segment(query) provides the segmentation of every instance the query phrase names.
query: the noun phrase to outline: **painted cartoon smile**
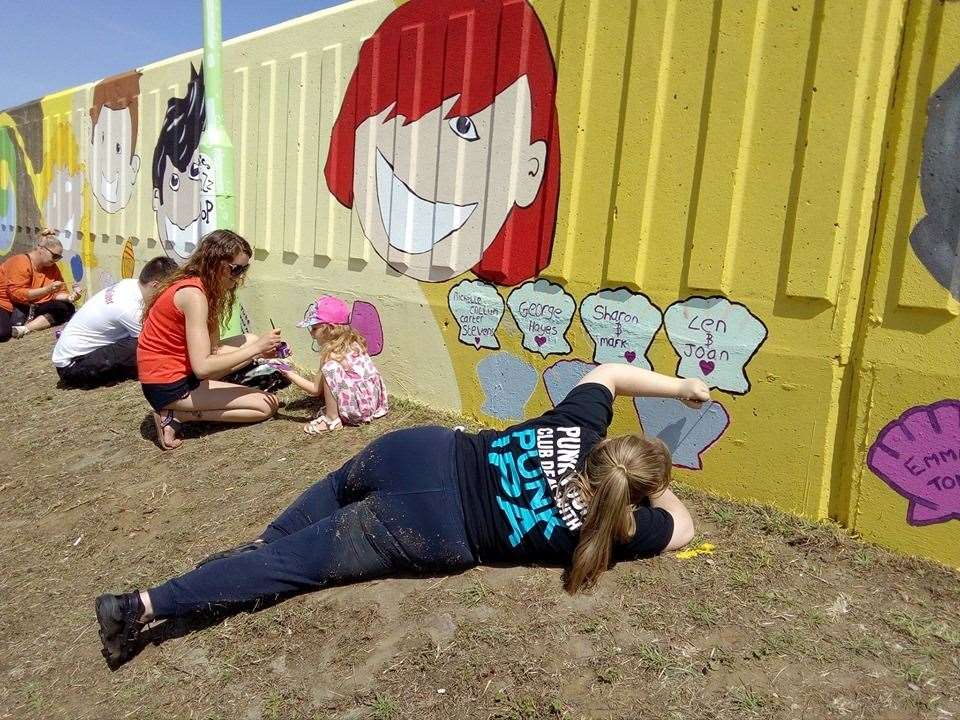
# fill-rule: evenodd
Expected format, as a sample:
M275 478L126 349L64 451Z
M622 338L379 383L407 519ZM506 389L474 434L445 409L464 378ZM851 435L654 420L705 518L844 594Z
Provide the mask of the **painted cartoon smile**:
M169 246L178 257L182 259L188 258L195 248L199 234L199 218L188 224L185 228L181 228L168 217L164 217L163 221L165 226L167 242Z
M427 252L436 244L463 226L477 207L477 202L466 205L429 201L417 195L393 172L393 168L379 150L377 150L377 192L381 218L388 237L390 246L406 253L415 254Z
M119 202L119 173L113 181L108 181L106 176L101 173L100 180L100 193L103 198L109 202Z

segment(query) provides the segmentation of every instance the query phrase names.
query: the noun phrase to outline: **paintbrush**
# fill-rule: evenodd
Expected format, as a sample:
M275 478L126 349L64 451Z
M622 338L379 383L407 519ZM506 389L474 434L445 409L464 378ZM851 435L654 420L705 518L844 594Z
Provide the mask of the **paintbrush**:
M290 356L292 352L289 346L286 342L281 341L276 349L276 358L285 358ZM273 330L276 330L276 327L272 319L273 318L268 318L269 321Z

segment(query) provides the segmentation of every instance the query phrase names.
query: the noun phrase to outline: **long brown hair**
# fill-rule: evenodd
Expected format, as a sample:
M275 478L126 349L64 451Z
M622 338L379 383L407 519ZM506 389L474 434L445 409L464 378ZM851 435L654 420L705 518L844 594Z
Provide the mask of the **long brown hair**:
M232 263L235 256L242 253L252 258L253 254L252 248L244 238L229 230L214 230L203 237L201 241L186 263L161 281L154 295L145 305L143 315L145 321L153 305L171 285L185 278L196 277L202 281L208 305L207 327L212 338L218 336L220 326L233 305L236 287L227 289L222 262ZM236 285L242 284L242 277Z
M315 338L320 345L320 363L321 367L330 359L340 362L354 346L362 353L368 352L366 341L362 335L350 325L334 325L327 323L323 323L318 326L319 330Z
M670 484L672 463L670 452L661 440L638 434L606 439L597 444L587 456L583 471L577 478L583 500L589 507L573 557L571 566L564 578L564 589L571 594L591 588L609 566L614 542L627 542L636 530L632 507L641 503L645 497L662 491Z

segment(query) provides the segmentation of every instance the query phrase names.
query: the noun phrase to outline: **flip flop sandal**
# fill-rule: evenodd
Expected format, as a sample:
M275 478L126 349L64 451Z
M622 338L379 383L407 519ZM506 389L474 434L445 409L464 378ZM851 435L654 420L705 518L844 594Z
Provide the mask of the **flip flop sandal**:
M304 432L311 435L316 435L331 431L342 427L342 423L339 417L331 419L324 415L320 415L304 426Z
M181 445L167 445L164 441L164 436L163 429L168 426L174 428L175 438L179 436L182 428L182 423L174 417L173 411L167 410L165 417L161 417L160 413L154 412L153 419L157 435L158 444L163 451L175 449Z

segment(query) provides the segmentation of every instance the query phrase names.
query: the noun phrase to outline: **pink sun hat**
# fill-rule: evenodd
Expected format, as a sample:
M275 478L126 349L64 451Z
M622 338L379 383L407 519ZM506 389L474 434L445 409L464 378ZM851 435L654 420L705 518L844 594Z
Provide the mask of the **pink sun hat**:
M310 327L317 324L324 323L334 325L344 325L349 324L350 316L350 309L346 302L332 295L322 295L308 308L303 321L297 323L297 327Z

